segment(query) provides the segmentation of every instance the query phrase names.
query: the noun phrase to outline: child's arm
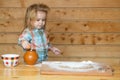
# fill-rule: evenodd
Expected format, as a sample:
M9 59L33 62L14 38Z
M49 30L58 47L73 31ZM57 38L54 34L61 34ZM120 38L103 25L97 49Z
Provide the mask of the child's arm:
M47 38L48 46L49 50L50 50L55 54L57 55L62 53L61 52L58 48L52 46L49 42L48 32L45 32L45 34Z
M30 31L27 29L25 29L20 35L18 39L18 44L24 48L25 49L30 49L30 43L29 42L31 39Z

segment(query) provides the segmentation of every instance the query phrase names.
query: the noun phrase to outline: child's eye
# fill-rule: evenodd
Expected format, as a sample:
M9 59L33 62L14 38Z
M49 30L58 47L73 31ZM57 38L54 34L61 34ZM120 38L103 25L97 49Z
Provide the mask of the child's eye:
M39 20L45 21L47 19L38 19L35 21L41 21Z
M45 21L47 19L42 19L42 21Z
M37 21L40 21L40 19L37 19Z

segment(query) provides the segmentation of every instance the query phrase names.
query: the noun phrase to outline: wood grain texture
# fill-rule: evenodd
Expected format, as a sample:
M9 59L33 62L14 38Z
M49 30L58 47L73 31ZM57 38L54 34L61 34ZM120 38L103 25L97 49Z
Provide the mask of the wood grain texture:
M0 3L0 7L28 7L30 5L34 3L44 3L50 6L51 7L120 7L120 1L118 0L24 0L26 1L20 0L1 0ZM24 3L24 6L23 5Z
M7 19L5 20L1 19L0 22L0 32L3 33L1 32L5 33L10 32L14 33L19 32L19 33L23 31L24 27L24 20L23 19L19 20L11 19Z
M50 51L48 54L49 58L48 56L48 61L83 61L83 60L87 61L89 60L94 61L101 62L109 64L120 64L120 57L119 59L120 53L119 55L120 50L120 46L106 46L108 45L101 46L97 46L85 45L87 46L79 45L71 45L73 46L65 45L54 45L54 46L59 48L62 52L62 55L56 55L54 54ZM15 44L0 44L0 49L3 49L1 50L0 51L0 55L9 53L12 54L10 53L15 53L20 55L21 61L23 61L23 56L25 52L21 47Z
M120 14L119 16L120 12L120 8L53 8L48 15L48 19L53 20L70 20L74 19L73 20L85 19L92 20L90 19L94 20L98 19L105 20L120 20ZM0 19L24 19L25 12L26 8L0 8Z
M56 9L52 9L48 17L49 18L51 19L52 18L56 20L72 20L70 19L76 20L83 19L87 19L90 20L88 19L92 20L90 19L95 20L99 19L102 20L119 20L120 18L119 16L120 12L120 8L58 8L58 10ZM53 15L55 16L52 16Z
M120 22L118 21L100 21L102 20L96 21L97 20L93 21L88 20L82 21L83 20L80 20L76 21L53 21L47 22L47 27L46 28L48 32L84 32L82 33L87 32L120 32ZM58 29L59 27L59 31Z
M96 21L84 20L86 21L78 20L77 21L75 20L71 21L47 21L47 24L46 28L47 32L51 32L49 33L54 32L120 32L120 21L103 21L99 20L99 21L94 20ZM24 20L22 19L17 19L19 20L13 19L1 19L0 22L0 32L22 32L22 31L24 28ZM59 31L58 29L59 27Z
M89 57L87 58L92 57L97 58L102 57L100 58L104 57L102 58L108 58L106 57L111 58L115 58L113 57L118 58L119 58L120 54L119 55L120 47L120 46L118 46L110 45L112 46L108 45L57 45L59 46L55 46L57 47L62 51L62 55L59 57L72 57L70 58L74 57L78 58L76 57L82 57L80 58L85 57ZM57 56L56 57L58 56L54 55L51 51L49 54L49 56L55 56L53 57Z
M49 40L52 42L50 43L57 44L79 44L83 45L92 44L92 45L99 44L118 44L119 46L120 42L120 34L118 33L119 34L115 33L117 34L111 33L82 33L84 34L80 33L52 33L51 35L50 33Z
M13 34L7 33L0 33L0 43L17 43L18 42L18 38L19 34L17 33L11 33Z
M95 77L97 76L71 76L73 75L69 76L55 75L50 75L52 76L48 75L40 75L40 67L30 66L26 65L23 63L21 63L17 66L13 68L8 68L4 67L2 63L0 63L0 73L1 71L0 76L1 74L0 79L1 80L28 80L26 79L31 80L41 80L39 79L44 80L120 80L120 72L119 68L120 70L120 65L111 65L114 70L114 74L113 72L114 75L111 77L99 76ZM7 74L7 78L6 76Z
M103 44L108 45L110 44L115 45L119 45L120 43L120 34L118 33L50 33L48 36L49 39L52 44L69 44L73 45L71 44L87 45L89 44L90 45L100 45L98 44L102 45L101 44L105 45ZM0 33L0 38L1 36L0 41L0 43L16 43L18 42L18 38L20 34L21 33Z
M59 48L62 52L62 55L58 56L59 57L72 57L70 58L75 57L73 58L82 57L80 58L85 57L93 57L96 58L94 57L98 58L96 57L100 58L98 57L108 58L106 57L111 58L119 58L120 54L119 55L120 50L120 46L116 46L112 45L111 46L107 45L91 45L93 46L89 45L54 45L54 46ZM24 51L21 46L19 46L16 44L0 44L0 49L3 49L1 50L0 51L1 54L10 53L18 53L22 55ZM50 51L49 54L49 56L54 56L54 57L56 56L57 58L57 55L53 54L54 53Z
M90 60L104 62L114 64L120 64L120 0L0 0L0 56L1 54L12 53L19 53L22 58L24 54L24 52L21 47L17 45L18 37L21 32L24 28L24 17L26 9L28 6L34 3L44 3L48 5L51 9L51 10L48 15L48 17L46 29L49 33L49 38L51 43L57 47L62 51L62 55L55 55L51 52L49 52L49 60L68 60L75 61ZM110 79L113 80L115 79Z
M16 44L0 44L0 48L3 50L0 50L0 56L2 54L13 53L20 54L22 57L24 53L24 50L21 48L23 47L21 47Z

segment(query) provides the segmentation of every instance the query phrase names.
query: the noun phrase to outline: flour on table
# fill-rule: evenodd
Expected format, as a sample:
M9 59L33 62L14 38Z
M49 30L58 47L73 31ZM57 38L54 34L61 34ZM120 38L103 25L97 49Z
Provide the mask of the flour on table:
M37 67L41 67L42 63L36 63L35 65L31 65L25 64L25 66L32 66L30 67L34 66Z
M60 61L62 62L58 61L54 61L52 62L43 62L42 64L48 65L50 67L54 69L68 71L81 72L86 72L90 71L95 70L103 72L106 70L102 67L104 66L101 66L101 64L95 62L89 61L75 62L64 62Z
M41 67L42 63L38 63L33 66L40 67Z

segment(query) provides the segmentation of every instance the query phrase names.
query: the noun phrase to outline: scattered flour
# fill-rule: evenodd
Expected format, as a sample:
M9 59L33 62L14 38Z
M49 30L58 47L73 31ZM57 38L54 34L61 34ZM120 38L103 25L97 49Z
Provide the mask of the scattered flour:
M33 66L40 67L42 66L42 63L38 63Z
M95 62L89 61L75 62L66 62L58 61L54 61L52 62L44 62L41 64L45 64L54 69L68 71L81 72L87 72L93 70L97 70L97 71L101 69L103 70L102 66L100 66L100 64Z

